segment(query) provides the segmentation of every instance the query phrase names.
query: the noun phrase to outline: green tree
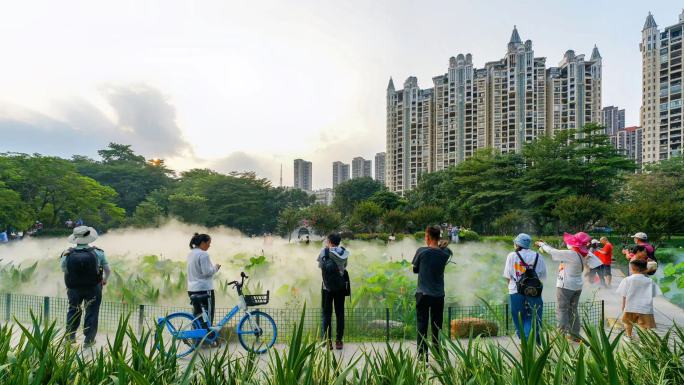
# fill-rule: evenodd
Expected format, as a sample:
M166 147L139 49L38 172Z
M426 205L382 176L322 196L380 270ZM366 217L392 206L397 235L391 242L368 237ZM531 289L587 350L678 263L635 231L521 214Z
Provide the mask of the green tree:
M656 241L664 236L668 237L674 234L684 232L684 190L679 187L679 181L674 177L655 173L643 175L633 175L628 178L625 187L616 194L615 202L612 206L612 212L610 216L617 230L625 235L639 231L646 232L649 236L649 240Z
M519 209L514 209L507 212L493 222L493 228L499 235L512 235L524 231L529 220L528 219L523 211Z
M335 195L333 199L333 205L343 216L349 216L352 212L356 204L362 201L369 199L375 193L384 189L383 185L369 177L364 177L362 178L355 178L342 183L335 187Z
M19 193L7 188L3 187L4 183L0 181L0 231L4 231L8 226L22 230L27 229L32 225L35 214L28 205L23 202Z
M399 195L390 191L386 189L382 189L374 193L368 200L369 201L375 203L385 211L397 209L405 205L406 201L402 199Z
M342 221L340 213L333 208L333 207L319 204L315 204L304 210L304 218L307 219L312 229L319 235L324 236L333 232L340 228Z
M580 196L572 195L558 201L554 210L554 214L560 219L561 224L572 232L587 231L607 214L608 207L607 203L601 201L596 198L584 195Z
M115 226L123 219L125 212L116 205L117 194L114 189L102 185L90 178L80 175L69 161L55 157L47 157L36 154L32 156L21 154L4 154L2 163L7 166L9 171L1 172L0 180L8 188L18 193L24 203L30 207L30 211L48 228L60 227L68 218L82 218L87 223L100 229Z
M556 224L555 230L558 231L559 219L556 205L562 200L571 196L588 196L603 202L610 201L612 192L618 189L625 176L635 168L634 162L626 158L612 146L602 127L595 124L589 124L580 130L560 130L552 137L543 136L524 146L523 151L526 166L525 171L519 182L522 198L539 233L548 230L549 224Z
M381 222L386 232L393 233L397 233L402 232L406 229L409 219L407 215L403 212L399 210L389 210L383 214Z
M136 154L131 150L130 145L125 145L110 143L108 148L97 152L103 158L100 162L81 156L74 156L72 160L80 174L93 178L103 185L112 187L118 192L117 204L126 210L127 214L132 215L137 206L146 199L151 192L170 187L173 182L173 171L166 168L163 163L157 164L147 163L144 157Z
M434 206L423 206L413 210L409 213L409 217L412 222L414 226L414 229L421 230L425 229L427 226L439 224L443 221L445 214L444 210L442 208Z
M278 218L278 223L277 228L280 234L283 236L287 235L288 239L288 242L290 242L292 233L296 230L300 223L303 215L302 210L297 208L289 207L282 210Z
M183 222L195 224L206 224L209 216L209 212L207 204L208 200L202 196L177 193L169 196L169 214L180 218Z
M147 200L139 204L136 208L134 213L129 222L132 226L140 228L151 227L156 227L160 226L164 217L164 211L160 206L153 201Z
M364 232L372 232L376 230L379 223L380 218L383 213L383 208L374 202L368 200L360 202L356 205L352 214L350 222L357 228Z

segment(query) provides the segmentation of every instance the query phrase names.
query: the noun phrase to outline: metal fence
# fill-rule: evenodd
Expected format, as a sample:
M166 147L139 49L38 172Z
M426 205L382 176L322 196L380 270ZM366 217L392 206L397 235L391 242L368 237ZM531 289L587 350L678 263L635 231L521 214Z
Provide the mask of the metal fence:
M345 340L350 342L381 341L416 338L416 321L415 310L411 307L403 309L377 308L345 308ZM44 322L55 322L61 326L65 325L68 302L66 298L45 297L20 294L5 293L0 295L0 319L30 324L32 315ZM103 301L100 308L99 327L101 331L114 331L123 317L128 316L130 326L138 332L148 327L153 328L156 324L158 318L174 312L193 312L190 306L133 305L124 303ZM496 326L498 335L507 335L515 332L508 304L474 306L446 306L444 312L445 328L449 328L452 320L459 320L473 318L486 321ZM297 308L272 308L264 307L259 309L272 316L278 326L278 342L286 342L291 335L296 324L304 317L304 330L309 333L319 333L322 325L320 308L307 308L302 315L303 309ZM579 304L582 321L597 326L604 317L604 301L588 301ZM543 321L549 325L556 325L555 302L544 303L543 312ZM231 309L223 308L216 308L216 320L221 319ZM227 326L229 336L240 318L239 313ZM335 320L331 330L335 330Z

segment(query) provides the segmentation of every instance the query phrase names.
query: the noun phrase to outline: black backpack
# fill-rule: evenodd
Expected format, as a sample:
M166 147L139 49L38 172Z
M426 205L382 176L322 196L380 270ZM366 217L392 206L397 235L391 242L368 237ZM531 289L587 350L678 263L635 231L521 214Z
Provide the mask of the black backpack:
M339 270L338 266L335 262L329 255L330 251L326 247L321 266L323 283L327 290L333 292L340 292L346 290L346 285L343 273Z
M521 263L525 267L525 271L522 275L516 282L517 293L530 297L537 297L541 296L543 288L543 284L535 271L539 256L537 253L535 259L533 266L530 266L526 264L518 252L515 252Z
M78 249L72 248L65 253L66 262L65 283L67 288L84 288L93 287L101 282L101 277L98 257L93 247L82 249Z

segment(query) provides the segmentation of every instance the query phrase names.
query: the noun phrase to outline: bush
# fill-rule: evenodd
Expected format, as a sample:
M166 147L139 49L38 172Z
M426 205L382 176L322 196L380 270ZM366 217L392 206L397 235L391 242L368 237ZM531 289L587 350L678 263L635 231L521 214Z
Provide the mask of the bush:
M452 320L451 323L451 338L468 338L472 334L473 337L482 335L485 336L498 336L498 326L495 322L478 318L462 318L464 319Z
M481 237L478 233L472 230L463 229L459 231L459 240L462 241L467 242L471 241L475 242L480 241Z
M351 239L363 241L380 240L384 242L388 242L390 233L356 233L351 235ZM394 234L397 241L404 239L404 234Z

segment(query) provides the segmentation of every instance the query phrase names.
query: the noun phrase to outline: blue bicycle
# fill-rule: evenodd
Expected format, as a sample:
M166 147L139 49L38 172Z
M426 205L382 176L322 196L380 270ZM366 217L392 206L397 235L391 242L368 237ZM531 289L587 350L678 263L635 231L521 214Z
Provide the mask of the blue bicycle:
M207 343L213 346L218 343L219 333L223 326L227 324L241 309L245 313L238 322L236 329L238 339L243 348L250 352L262 354L274 345L277 338L277 327L271 316L264 312L257 310L252 311L247 308L251 307L265 305L269 302L269 290L266 294L252 295L243 295L242 289L245 279L250 278L242 271L240 282L234 280L228 284L234 286L239 296L239 303L217 324L212 327L206 307L202 306L202 314L198 316L183 312L173 313L158 319L158 326L167 351L173 346L178 357L184 357L191 353L203 343ZM195 294L190 297L191 303L201 303L208 298L210 294ZM203 328L201 318L209 328ZM161 347L158 342L157 347Z

